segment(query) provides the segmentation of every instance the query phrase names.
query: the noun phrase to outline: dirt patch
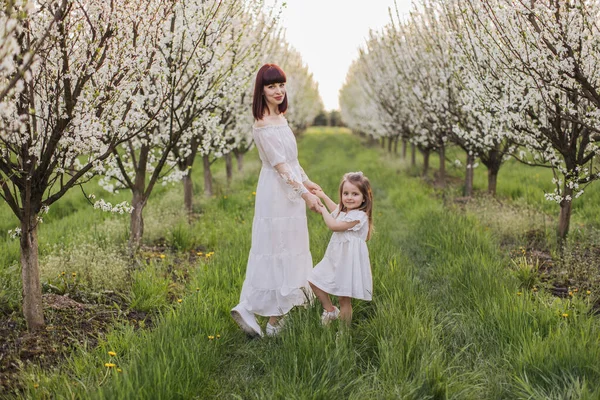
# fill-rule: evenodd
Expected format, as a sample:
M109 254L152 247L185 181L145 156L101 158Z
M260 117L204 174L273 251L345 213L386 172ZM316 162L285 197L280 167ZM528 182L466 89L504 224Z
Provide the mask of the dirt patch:
M138 328L142 326L146 329L152 327L152 322L148 315L136 312L122 313L119 305L87 304L79 302L67 296L52 294L44 294L43 299L46 328L37 332L28 332L25 322L22 316L16 313L0 315L0 393L17 394L23 386L19 378L19 371L30 364L38 365L43 368L49 368L59 365L72 351L75 347L84 343L91 347L95 347L109 329L118 321L129 323Z

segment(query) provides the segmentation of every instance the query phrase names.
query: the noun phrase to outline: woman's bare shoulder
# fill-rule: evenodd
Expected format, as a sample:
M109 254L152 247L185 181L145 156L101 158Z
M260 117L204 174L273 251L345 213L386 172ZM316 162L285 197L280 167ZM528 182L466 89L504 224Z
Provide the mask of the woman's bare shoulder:
M260 128L271 126L275 126L284 125L288 122L287 121L283 116L264 116L263 119L257 120L255 122L253 127Z
M254 126L260 128L260 127L264 127L270 125L270 123L264 119L260 119L262 120L257 120L254 122Z

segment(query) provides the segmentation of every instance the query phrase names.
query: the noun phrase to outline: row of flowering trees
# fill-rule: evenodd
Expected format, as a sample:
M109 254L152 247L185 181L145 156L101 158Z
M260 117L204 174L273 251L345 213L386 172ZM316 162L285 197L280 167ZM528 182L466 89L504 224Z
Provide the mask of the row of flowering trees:
M29 329L34 330L44 325L38 257L38 226L44 213L69 190L101 175L101 185L110 190L126 189L132 192L131 204L111 204L99 199L94 206L110 211L131 212L130 249L134 252L140 244L143 233L143 211L155 185L176 181L184 181L186 206L191 210L192 192L190 173L197 155L204 159L205 173L215 158L237 151L241 154L251 146L251 114L249 105L254 73L262 63L290 59L290 65L301 65L289 72L300 81L312 79L294 51L279 36L276 10L266 8L262 2L244 2L232 0L35 0L16 0L3 3L0 18L0 194L21 223L15 231L20 237L24 313ZM289 118L301 127L314 105L317 87L313 84L297 87L295 109Z
M423 153L425 168L432 150L440 153L439 179L444 179L445 149L450 144L458 146L467 153L465 195L471 195L473 166L478 158L488 169L488 192L495 194L498 171L506 158L513 157L529 165L551 168L554 174L555 191L545 197L560 204L558 235L562 240L568 233L573 200L583 194L585 186L600 178L598 163L600 132L600 26L600 2L585 0L552 1L542 0L422 0L405 19L393 14L389 24L380 32L372 32L366 45L350 69L340 97L343 119L351 129L393 142L411 143Z

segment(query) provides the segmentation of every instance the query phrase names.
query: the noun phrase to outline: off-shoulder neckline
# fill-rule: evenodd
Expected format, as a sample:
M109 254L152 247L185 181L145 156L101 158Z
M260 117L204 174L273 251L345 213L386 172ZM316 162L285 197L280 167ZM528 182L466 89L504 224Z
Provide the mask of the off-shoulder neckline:
M270 128L285 127L290 126L287 123L286 124L268 125L260 127L253 125L253 129L263 129Z

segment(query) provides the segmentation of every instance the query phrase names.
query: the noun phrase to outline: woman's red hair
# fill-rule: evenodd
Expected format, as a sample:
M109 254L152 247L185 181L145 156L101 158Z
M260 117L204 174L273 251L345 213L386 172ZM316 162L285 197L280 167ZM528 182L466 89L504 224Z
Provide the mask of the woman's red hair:
M255 120L261 120L265 113L266 108L268 113L267 105L263 94L264 86L265 86L275 83L286 83L286 76L283 70L278 66L274 64L264 64L259 70L256 77L253 99L253 105L252 109ZM283 102L278 105L279 112L284 114L287 109L288 103L287 91L286 93Z

